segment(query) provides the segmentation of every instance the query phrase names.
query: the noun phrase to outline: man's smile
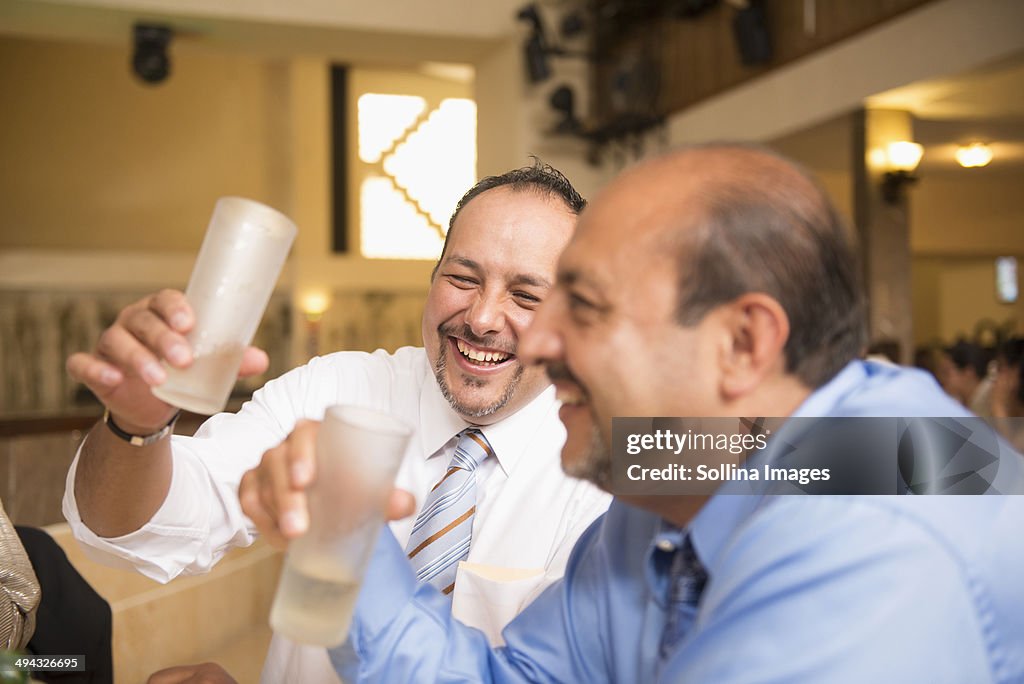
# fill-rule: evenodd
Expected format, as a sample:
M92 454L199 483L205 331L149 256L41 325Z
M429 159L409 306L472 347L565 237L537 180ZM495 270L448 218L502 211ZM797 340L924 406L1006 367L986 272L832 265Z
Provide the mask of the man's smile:
M475 345L463 339L449 335L448 339L460 366L473 372L488 372L497 371L510 364L516 357L513 353L495 348L484 347Z

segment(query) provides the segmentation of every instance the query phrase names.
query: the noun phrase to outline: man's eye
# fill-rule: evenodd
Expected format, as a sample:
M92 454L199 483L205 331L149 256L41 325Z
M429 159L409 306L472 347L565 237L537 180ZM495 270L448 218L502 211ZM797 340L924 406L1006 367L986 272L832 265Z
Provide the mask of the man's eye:
M581 311L595 308L594 304L587 299L575 293L569 293L569 305L572 310Z
M470 287L476 285L477 281L473 278L454 274L450 274L446 277L458 287Z
M540 298L530 293L519 291L512 294L520 302L526 304L535 305L541 302Z

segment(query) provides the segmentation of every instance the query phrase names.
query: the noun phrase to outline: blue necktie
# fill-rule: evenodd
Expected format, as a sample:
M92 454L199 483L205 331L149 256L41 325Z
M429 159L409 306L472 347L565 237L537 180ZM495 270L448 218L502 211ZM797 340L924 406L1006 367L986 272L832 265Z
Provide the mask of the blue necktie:
M415 522L406 549L407 555L419 581L431 583L449 597L454 588L458 562L468 557L476 504L476 468L494 451L478 428L468 428L460 433L454 456L444 476L429 493Z
M689 534L687 534L681 547L675 552L669 572L669 581L666 625L661 639L660 652L662 658L667 657L670 652L688 632L692 626L696 616L698 602L707 580L708 576L693 547Z

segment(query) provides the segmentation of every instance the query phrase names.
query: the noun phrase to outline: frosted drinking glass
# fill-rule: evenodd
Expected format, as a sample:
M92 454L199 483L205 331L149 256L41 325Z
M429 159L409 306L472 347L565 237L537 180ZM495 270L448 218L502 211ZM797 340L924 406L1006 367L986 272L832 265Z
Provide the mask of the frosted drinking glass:
M167 380L153 390L154 395L170 404L196 413L208 415L223 411L236 380L244 350L250 344L264 312L297 231L295 224L285 215L272 208L251 200L236 197L223 197L217 202L185 294L195 313L195 326L187 336L192 348L194 362L188 369L175 369L166 364Z
M318 433L316 444L316 479L308 491L310 523L308 531L290 544L270 616L270 623L274 631L302 644L330 647L341 644L346 638L364 572L382 528L388 500L411 434L409 427L387 414L355 406L339 405L328 408Z

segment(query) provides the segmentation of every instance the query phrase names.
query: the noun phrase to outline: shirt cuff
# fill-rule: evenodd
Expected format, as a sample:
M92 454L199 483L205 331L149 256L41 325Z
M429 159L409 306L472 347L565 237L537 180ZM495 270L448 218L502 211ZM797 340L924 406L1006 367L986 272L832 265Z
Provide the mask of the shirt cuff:
M419 586L403 548L399 545L389 527L385 526L381 531L365 576L356 608L354 625L358 643L376 638L409 603Z
M151 520L137 530L118 537L99 537L82 521L74 493L75 478L81 450L81 445L68 471L62 509L74 536L81 544L86 555L92 560L108 566L137 571L153 580L162 583L168 582L182 572L196 558L206 536L205 530L201 528L159 523L161 516L169 507L169 503L189 495L185 492L175 492L182 487L177 466L172 472L172 480L167 499Z
M365 574L356 607L348 639L341 645L329 651L331 661L344 681L355 681L362 656L371 654L366 651L373 642L397 617L411 602L418 586L416 579L404 551L395 538L389 527L385 524L379 536Z

